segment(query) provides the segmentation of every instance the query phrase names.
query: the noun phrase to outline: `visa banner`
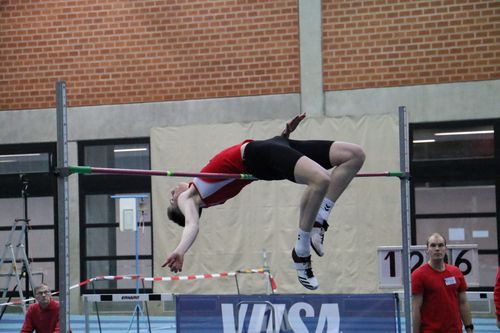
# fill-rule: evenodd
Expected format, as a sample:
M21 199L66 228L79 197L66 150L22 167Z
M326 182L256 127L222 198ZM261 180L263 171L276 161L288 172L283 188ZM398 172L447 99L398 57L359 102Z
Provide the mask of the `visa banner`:
M395 294L360 294L352 295L334 294L322 295L296 294L294 295L176 295L176 324L177 332L184 333L214 332L221 333L293 332L300 333L342 333L359 332L388 333L397 332Z

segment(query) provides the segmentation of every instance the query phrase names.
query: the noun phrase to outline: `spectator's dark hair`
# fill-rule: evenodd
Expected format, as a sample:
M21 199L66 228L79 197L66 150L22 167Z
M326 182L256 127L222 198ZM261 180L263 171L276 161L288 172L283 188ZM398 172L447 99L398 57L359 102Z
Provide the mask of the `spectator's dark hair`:
M183 227L185 226L185 217L184 215L178 207L175 207L169 206L167 210L167 214L169 219L180 226ZM199 216L201 216L202 210L201 206L199 209Z

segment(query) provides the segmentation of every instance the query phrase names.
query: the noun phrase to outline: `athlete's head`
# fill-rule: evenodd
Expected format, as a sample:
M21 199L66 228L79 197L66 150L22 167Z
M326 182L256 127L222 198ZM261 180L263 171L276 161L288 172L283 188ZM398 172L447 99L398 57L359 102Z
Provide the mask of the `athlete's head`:
M178 207L169 206L167 209L167 214L169 219L180 226L183 227L185 226L185 217L184 215ZM202 213L202 208L200 207L198 212L200 217Z
M170 204L167 210L167 214L169 219L180 226L185 227L185 218L178 206L178 196L182 193L189 188L189 184L184 182L180 182L169 192L171 193Z
M178 199L180 194L181 194L189 188L189 184L184 182L180 182L171 191L171 195L170 204L167 210L167 214L169 219L183 228L185 225L185 217L181 210L179 209L178 204ZM200 217L202 209L200 207L199 212Z
M170 206L175 207L179 206L178 205L178 199L179 195L185 191L189 188L189 184L185 182L179 182L172 190L171 188L170 194L171 192Z

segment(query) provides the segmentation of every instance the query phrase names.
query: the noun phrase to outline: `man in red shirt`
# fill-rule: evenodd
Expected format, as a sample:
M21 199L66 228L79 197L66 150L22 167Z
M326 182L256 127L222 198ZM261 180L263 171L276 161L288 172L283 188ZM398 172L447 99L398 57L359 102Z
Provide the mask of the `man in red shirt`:
M31 333L35 331L38 333L59 333L59 302L52 299L49 287L45 284L41 284L34 288L36 303L31 305L30 305L26 313L25 321L21 330L21 333Z
M499 266L497 271L496 280L494 288L494 296L495 310L497 321L497 327L500 328L500 266Z
M412 292L413 298L412 302L413 310L413 333L462 333L462 322L467 333L472 333L474 328L472 321L470 308L466 295L467 285L464 277L460 270L455 266L446 264L444 260L447 250L445 237L437 233L433 233L427 240L427 252L429 261L415 270L412 274Z
M292 252L292 257L299 281L305 287L312 290L317 289L319 285L312 271L310 251L311 247L320 256L324 256L323 236L328 226L326 222L334 204L364 163L365 156L361 147L355 144L345 142L321 140L290 140L289 136L304 118L306 114L300 114L290 121L281 135L267 140L246 140L224 150L212 158L201 171L211 173L249 173L261 180L282 180L287 179L293 182L307 185L300 204L300 218L296 244ZM197 177L190 183L180 183L171 192L172 196L168 213L170 219L184 228L179 244L167 258L163 266L168 266L174 273L182 270L184 255L192 245L198 234L201 209L220 204L237 195L252 180L218 179L210 179Z

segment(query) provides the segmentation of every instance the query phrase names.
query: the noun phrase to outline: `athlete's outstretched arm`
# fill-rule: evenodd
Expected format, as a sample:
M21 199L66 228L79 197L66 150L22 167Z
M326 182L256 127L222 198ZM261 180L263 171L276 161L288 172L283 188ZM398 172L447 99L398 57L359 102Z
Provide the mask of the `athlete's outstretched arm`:
M199 205L195 197L196 190L192 187L180 194L177 200L178 207L185 216L185 226L179 244L171 254L167 258L162 267L168 266L172 272L176 273L182 271L183 261L184 255L190 248L194 242L198 234L199 228Z

